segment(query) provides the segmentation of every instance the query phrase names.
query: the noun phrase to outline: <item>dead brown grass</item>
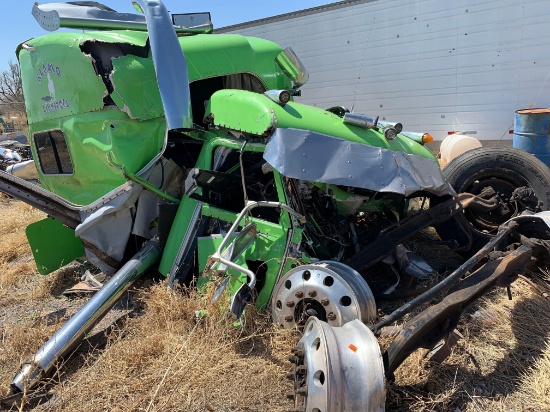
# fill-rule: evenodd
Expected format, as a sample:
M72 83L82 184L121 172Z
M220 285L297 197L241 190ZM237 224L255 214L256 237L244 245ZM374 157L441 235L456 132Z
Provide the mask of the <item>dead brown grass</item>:
M61 411L77 410L80 404L92 405L89 410L151 411L264 410L280 411L289 409L290 405L285 399L286 383L281 377L289 370L286 358L298 338L294 333L273 329L265 315L248 309L244 328L237 328L226 312L226 305L212 305L208 296L192 291L177 293L168 290L164 284L153 286L146 300L147 307L142 317L130 320L121 331L113 337L106 350L89 360L90 366L75 372L70 377L68 386L60 390L52 406Z
M170 292L161 284L148 289L145 299L145 309L139 316L129 319L117 330L111 334L106 348L92 353L73 355L52 379L54 398L39 410L70 411L281 411L293 408L284 395L292 389L284 377L290 366L286 359L298 336L294 333L273 328L265 314L247 310L244 328L235 327L225 311L226 306L211 305L209 297L193 291ZM457 344L451 357L440 365L432 364L424 358L425 351L417 351L396 371L396 382L389 387L387 411L549 411L550 400L550 302L537 295L521 280L512 286L514 300L508 301L504 290L494 291L464 317L459 329L465 338ZM3 316L0 328L0 396L8 393L7 388L21 361L32 355L60 326L64 320L44 316L56 309L83 303L54 298L64 285L75 277L74 268L64 269L44 279L33 270L28 249L22 244L15 254L4 240L0 246L0 273L15 262L27 264L14 281L4 283L0 293L0 317L4 312L18 313L18 317ZM10 213L0 215L0 231L6 216L21 218L20 224L25 226L24 214L30 212L33 220L42 216L9 201ZM13 231L12 241L21 241L23 228L8 222ZM0 201L3 213L5 204Z
M514 299L509 301L504 290L497 290L477 304L463 320L458 330L466 337L458 343L450 357L442 365L433 365L424 358L427 351L421 350L413 354L396 373L396 383L389 398L398 409L403 407L415 411L517 411L550 411L550 381L547 369L550 353L550 302L534 293L525 284L518 281L512 287Z
M23 203L11 201L5 198L0 198L0 233L2 233L2 242L0 242L0 293L8 287L12 286L26 277L35 273L36 268L32 259L29 253L29 249L25 234L25 229L27 225L44 217L44 214Z

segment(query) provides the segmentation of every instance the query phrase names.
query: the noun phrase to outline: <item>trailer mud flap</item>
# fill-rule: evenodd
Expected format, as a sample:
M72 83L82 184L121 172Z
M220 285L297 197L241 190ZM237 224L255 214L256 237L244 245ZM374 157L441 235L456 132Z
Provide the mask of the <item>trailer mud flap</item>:
M49 217L26 227L26 233L38 271L41 275L46 275L73 261L75 259L84 256L85 252L80 238L76 237L74 229L69 228L65 226L58 220Z

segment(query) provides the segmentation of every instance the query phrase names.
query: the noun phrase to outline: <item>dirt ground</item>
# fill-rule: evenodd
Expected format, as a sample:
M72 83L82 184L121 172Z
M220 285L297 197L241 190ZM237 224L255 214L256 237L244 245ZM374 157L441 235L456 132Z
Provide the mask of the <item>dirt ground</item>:
M244 328L236 328L223 310L210 304L210 299L193 291L170 292L162 284L129 294L127 306L134 309L134 314L117 324L103 349L83 350L66 359L43 391L49 394L35 410L75 411L288 411L294 407L285 394L293 389L284 376L291 366L286 357L299 338L299 333L280 330L270 325L267 315L248 310ZM550 411L550 302L532 291L526 283L520 280L512 285L513 300L509 302L505 290L496 290L467 311L458 329L463 336L448 359L441 364L433 364L426 360L424 351L417 351L397 370L395 382L388 385L387 411ZM67 298L60 293L77 282L80 275L78 265L72 264L44 278L37 273L24 233L26 224L43 218L43 214L21 203L0 198L0 342L0 397L9 395L9 384L23 361L29 357L84 303L86 298Z

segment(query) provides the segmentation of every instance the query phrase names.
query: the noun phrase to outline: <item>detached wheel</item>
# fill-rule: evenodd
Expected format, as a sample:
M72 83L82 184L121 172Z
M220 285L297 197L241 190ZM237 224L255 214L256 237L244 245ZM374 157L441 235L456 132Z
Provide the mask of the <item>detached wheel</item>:
M474 149L463 154L451 161L443 170L443 175L458 194L465 192L480 196L486 189L492 189L497 195L499 206L495 210L485 211L474 208L465 209L464 215L469 223L472 234L472 248L464 254L471 255L481 248L491 237L495 235L499 226L511 218L518 215L526 209L525 202L512 199L512 194L516 188L524 187L531 188L536 199L530 199L528 203L533 204L539 203L538 210L550 210L550 169L542 162L533 155L518 149L506 147L496 147ZM435 228L442 239L446 240L455 239L461 247L467 244L467 238L458 227L457 220L453 219Z
M310 317L305 326L303 335L289 360L292 364L292 370L286 375L293 383L294 392L288 394L289 398L294 400L294 411L323 412L384 412L386 394L384 364L379 344L372 331L358 319L349 322L340 327L333 327L315 317Z

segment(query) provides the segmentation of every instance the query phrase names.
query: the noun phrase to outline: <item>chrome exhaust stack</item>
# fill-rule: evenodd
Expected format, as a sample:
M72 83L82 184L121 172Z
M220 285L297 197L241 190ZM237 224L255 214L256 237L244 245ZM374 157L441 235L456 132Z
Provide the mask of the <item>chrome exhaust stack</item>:
M59 359L69 354L107 313L136 280L160 259L162 251L157 238L147 242L139 252L135 255L104 285L102 289L89 300L45 345L40 348L36 354L22 365L20 371L12 381L10 386L13 393L23 392L33 387L50 374L56 365Z

